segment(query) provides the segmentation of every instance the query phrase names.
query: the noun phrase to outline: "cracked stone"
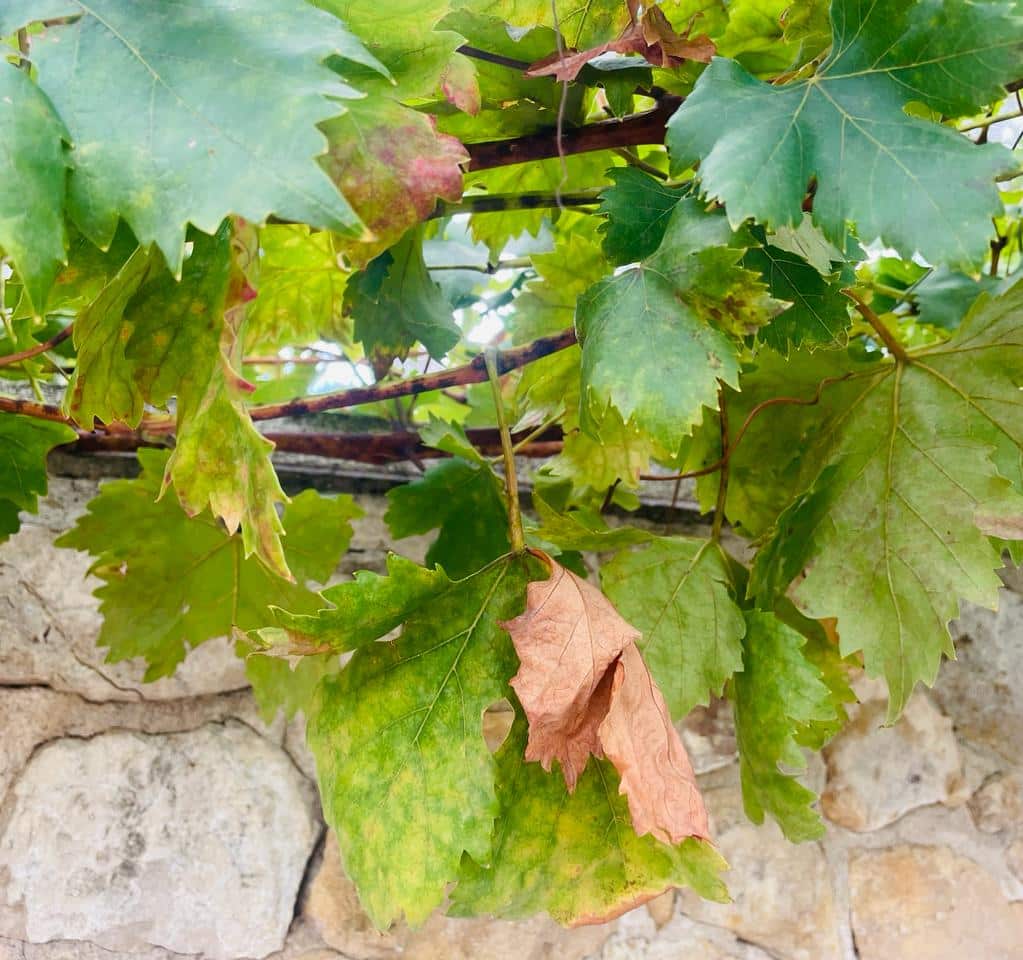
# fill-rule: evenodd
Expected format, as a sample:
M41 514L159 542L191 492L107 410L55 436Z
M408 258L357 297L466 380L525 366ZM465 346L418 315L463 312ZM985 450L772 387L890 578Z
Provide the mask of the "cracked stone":
M1023 829L1023 776L1018 772L1007 774L998 774L988 779L974 795L968 804L970 812L978 829L986 833L995 833L1019 829Z
M743 943L726 931L695 922L681 915L675 915L668 924L662 927L641 916L640 911L634 911L621 918L618 930L609 940L600 954L600 960L715 960L772 960L771 955L752 944Z
M951 625L957 651L957 662L943 664L932 695L944 713L951 717L960 736L991 748L1011 763L1023 765L1023 689L1017 680L1023 673L1023 645L1018 641L1023 634L1023 595L1008 589L1000 591L998 612L994 612L964 603L961 617Z
M183 733L156 735L119 731L102 733L89 739L62 738L37 749L7 797L8 818L0 840L0 935L36 943L57 939L86 940L111 950L138 951L154 946L216 960L263 956L283 946L301 881L320 829L313 789L285 753L243 724L231 721Z
M479 960L483 958L514 957L518 960L581 960L596 953L614 929L614 924L565 929L549 918L540 916L517 922L486 919L457 919L436 912L421 928L412 931L399 922L386 933L378 933L360 907L354 885L344 873L335 834L329 832L323 860L310 885L304 909L304 918L310 922L328 946L347 956L368 960L384 960L400 956L406 960Z
M725 905L703 901L690 890L680 891L682 913L691 919L724 928L782 960L838 960L842 955L838 938L838 917L832 888L833 880L822 849L818 843L793 844L786 840L777 825L769 819L757 827L744 818L737 774L733 775L731 784L704 790L707 808L712 812L712 836L731 868L724 876L733 900Z
M861 678L855 686L861 702L850 709L850 723L824 751L827 768L827 785L821 797L822 812L832 821L854 831L873 831L894 822L913 809L935 803L954 805L966 798L962 762L950 720L941 714L921 691L912 696L899 720L893 727L883 727L887 708L887 691L882 683Z
M853 932L861 960L960 960L967 957L988 960L1019 960L1023 934L1023 903L1009 903L996 880L975 862L944 847L902 845L886 849L854 852L850 861L849 876Z

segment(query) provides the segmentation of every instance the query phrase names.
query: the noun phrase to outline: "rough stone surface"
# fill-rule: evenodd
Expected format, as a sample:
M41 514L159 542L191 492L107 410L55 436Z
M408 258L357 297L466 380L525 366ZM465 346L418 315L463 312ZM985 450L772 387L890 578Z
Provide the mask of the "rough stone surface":
M660 925L640 911L634 911L621 919L618 931L610 938L600 955L600 960L695 960L771 960L771 955L751 944L745 943L726 931L707 925L697 923L682 915L674 915L667 924Z
M905 846L852 854L849 875L853 930L861 960L961 960L966 957L987 960L1019 960L1023 946L1023 903L1008 903L997 882L974 862L943 847Z
M736 773L729 771L731 783L705 790L705 801L712 818L712 833L731 868L726 876L733 903L719 904L702 901L688 890L681 893L682 912L691 919L725 928L783 960L837 960L841 957L836 906L832 890L833 882L829 867L819 843L790 844L771 821L757 827L744 818Z
M943 665L933 692L937 704L953 721L959 735L990 747L1015 766L1023 765L1023 675L1023 596L1011 590L1002 590L997 613L965 604L962 616L952 627L958 658L956 663Z
M401 922L386 933L378 933L360 907L354 886L344 872L335 836L329 832L322 862L310 885L304 912L327 945L347 956L377 960L401 956L407 960L476 960L480 958L514 957L518 960L581 960L597 951L613 930L613 925L566 930L548 918L540 917L517 923L484 919L452 919L436 913L420 929L410 930Z
M912 809L934 803L954 804L963 800L964 784L962 762L950 721L937 710L924 693L918 692L911 697L899 721L891 728L884 727L887 705L886 688L876 681L860 681L856 691L861 701L850 710L850 723L825 750L828 783L821 797L822 810L830 820L848 829L859 831L875 830L894 822Z
M113 731L85 740L64 737L38 749L11 791L9 816L0 841L0 875L6 878L0 905L0 932L36 943L58 938L87 940L112 949L130 950L151 945L216 958L264 956L283 945L301 878L319 830L310 786L286 756L245 725L229 721L185 733L159 736Z
M970 800L969 808L978 829L987 833L997 833L1005 831L1023 831L1023 775L1018 773L996 774L985 782Z

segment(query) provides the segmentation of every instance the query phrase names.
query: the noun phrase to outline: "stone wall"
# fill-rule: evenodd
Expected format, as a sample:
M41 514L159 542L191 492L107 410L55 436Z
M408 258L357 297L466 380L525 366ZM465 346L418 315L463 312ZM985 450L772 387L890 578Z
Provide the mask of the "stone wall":
M683 731L712 811L714 834L731 867L732 904L706 904L686 893L665 896L609 925L565 931L543 917L520 923L432 919L422 928L377 934L362 914L320 813L300 723L263 725L227 642L210 642L191 655L175 677L143 686L137 664L105 665L94 644L99 622L85 556L51 546L96 489L92 481L55 478L42 509L0 553L0 960L228 958L470 960L582 960L726 960L1021 960L1023 948L1023 579L1012 573L997 614L969 607L955 629L961 662L944 666L937 689L915 695L897 726L883 729L884 695L875 683L860 680L852 725L810 769L829 827L823 842L791 846L772 823L756 828L743 817L729 713L719 705L696 713ZM380 567L387 544L380 497L363 496L366 512L343 570Z

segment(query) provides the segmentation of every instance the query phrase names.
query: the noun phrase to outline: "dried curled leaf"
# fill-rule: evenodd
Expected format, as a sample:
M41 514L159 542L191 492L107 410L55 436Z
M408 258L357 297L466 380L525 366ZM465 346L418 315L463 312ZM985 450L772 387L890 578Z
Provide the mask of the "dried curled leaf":
M556 52L532 64L525 74L528 77L552 76L559 82L572 82L586 64L605 53L638 54L655 66L667 68L679 67L685 59L709 63L716 50L712 40L703 34L691 38L692 23L684 34L677 33L660 9L655 6L647 10L638 21L633 22L617 39L582 51L569 53Z
M637 835L649 833L666 843L676 844L687 837L709 837L707 816L687 754L671 721L665 702L635 644L641 634L622 618L599 590L538 551L534 551L551 569L550 579L528 584L526 612L503 625L512 638L522 666L511 681L530 723L525 759L539 761L546 771L557 758L570 791L574 789L590 755L611 759L621 775L620 792L626 795Z

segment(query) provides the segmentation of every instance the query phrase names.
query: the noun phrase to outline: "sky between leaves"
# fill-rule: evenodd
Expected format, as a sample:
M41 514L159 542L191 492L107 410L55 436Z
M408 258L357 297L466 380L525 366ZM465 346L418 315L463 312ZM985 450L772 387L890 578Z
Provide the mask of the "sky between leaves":
M745 811L758 824L769 814L794 842L819 836L824 827L798 771L842 725L856 669L888 681L891 721L953 651L947 627L963 599L994 606L1003 549L1023 557L1023 334L1018 123L1023 10L1017 0L736 0L726 5L528 0L253 0L184 0L158 12L124 0L8 0L0 11L0 476L0 539L46 494L46 453L90 430L94 446L139 445L140 477L106 484L62 544L92 554L110 659L143 658L149 680L171 673L193 646L232 633L265 716L305 711L326 814L373 922L421 921L449 895L452 914L547 912L564 923L602 921L674 884L724 899L712 825L674 723L717 696L733 704ZM446 457L388 495L392 537L431 536L424 566L392 554L387 569L328 586L361 512L350 497L283 493L259 425L291 399L366 386L358 411L327 411L313 426L322 450L337 440L368 445L411 431ZM709 536L660 536L601 514L637 508L642 475L692 473L699 507L715 516ZM504 477L469 439L499 423L497 406L536 459L521 553ZM516 349L569 330L577 336L490 386L457 373L485 343ZM496 754L484 742L483 715L509 702L512 728ZM404 377L454 370L446 390L401 394ZM753 544L748 566L721 545L722 522Z

